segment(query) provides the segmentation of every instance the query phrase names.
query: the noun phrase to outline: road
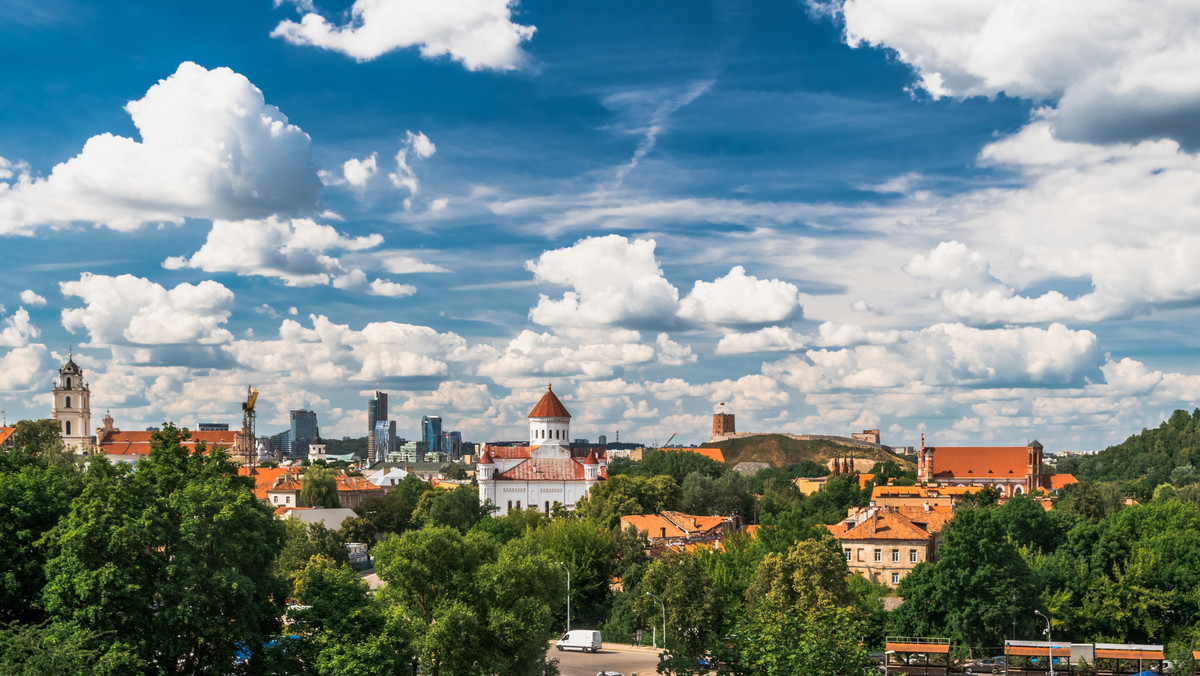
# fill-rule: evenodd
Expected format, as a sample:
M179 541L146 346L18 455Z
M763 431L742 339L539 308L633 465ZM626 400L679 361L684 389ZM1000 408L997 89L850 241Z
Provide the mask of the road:
M601 670L617 671L626 676L632 676L635 672L639 676L648 676L655 675L658 662L658 651L648 647L633 647L628 645L604 643L602 649L596 653L584 653L572 651L557 651L552 645L547 657L559 660L559 669L562 676L594 676Z

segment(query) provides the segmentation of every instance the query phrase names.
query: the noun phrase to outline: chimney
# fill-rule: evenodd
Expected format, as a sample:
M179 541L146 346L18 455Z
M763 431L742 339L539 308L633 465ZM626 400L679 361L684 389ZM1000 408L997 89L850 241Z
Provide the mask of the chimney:
M660 527L660 531L661 533L660 537L663 539L667 538L666 537L666 528L664 527Z
M925 512L930 512L931 510L930 504L927 501L923 503L923 507Z
M695 517L691 517L691 524L693 528L697 528L697 521Z

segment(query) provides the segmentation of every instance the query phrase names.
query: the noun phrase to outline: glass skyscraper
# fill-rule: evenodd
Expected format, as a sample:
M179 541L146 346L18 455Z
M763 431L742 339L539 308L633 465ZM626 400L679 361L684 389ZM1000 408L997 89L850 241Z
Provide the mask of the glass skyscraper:
M428 454L435 455L440 452L444 452L441 445L442 439L442 420L440 416L431 416L427 415L422 418L422 441L425 442Z
M307 456L309 442L317 436L317 417L315 411L301 410L290 410L290 450L287 454L293 457Z
M376 455L376 431L378 422L388 420L388 394L376 390L375 398L368 400L368 442L367 446L368 456L368 464L374 464L377 459L387 457ZM394 448L394 438L390 444Z

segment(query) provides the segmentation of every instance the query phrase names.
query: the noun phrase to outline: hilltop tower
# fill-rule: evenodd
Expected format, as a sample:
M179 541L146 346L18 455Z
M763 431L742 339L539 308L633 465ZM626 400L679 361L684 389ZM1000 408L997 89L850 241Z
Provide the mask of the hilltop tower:
M69 354L68 360L59 370L59 376L53 388L53 418L59 425L61 437L66 448L80 454L90 452L94 446L90 432L90 390L83 377L82 370L73 360L73 354Z
M730 435L735 433L735 418L733 414L726 411L724 402L721 402L717 411L713 416L712 433L714 437Z

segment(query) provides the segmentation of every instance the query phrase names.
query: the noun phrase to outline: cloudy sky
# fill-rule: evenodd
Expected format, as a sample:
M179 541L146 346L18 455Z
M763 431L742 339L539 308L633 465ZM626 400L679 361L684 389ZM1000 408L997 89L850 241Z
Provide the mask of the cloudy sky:
M573 435L652 442L705 440L715 404L728 402L740 430L845 434L877 426L892 444L1020 444L1037 437L1051 450L1101 448L1200 400L1200 227L1200 4L1175 0L769 0L763 1L243 0L202 3L111 3L11 0L0 5L0 60L10 65L0 86L0 397L8 419L49 416L51 379L71 348L92 384L94 425L107 409L124 429L175 421L236 423L247 384L261 389L260 434L285 429L289 408L315 408L326 436L365 435L365 399L377 384L390 393L401 435L413 437L422 414L439 414L470 441L521 438L527 413L549 380L574 414Z

